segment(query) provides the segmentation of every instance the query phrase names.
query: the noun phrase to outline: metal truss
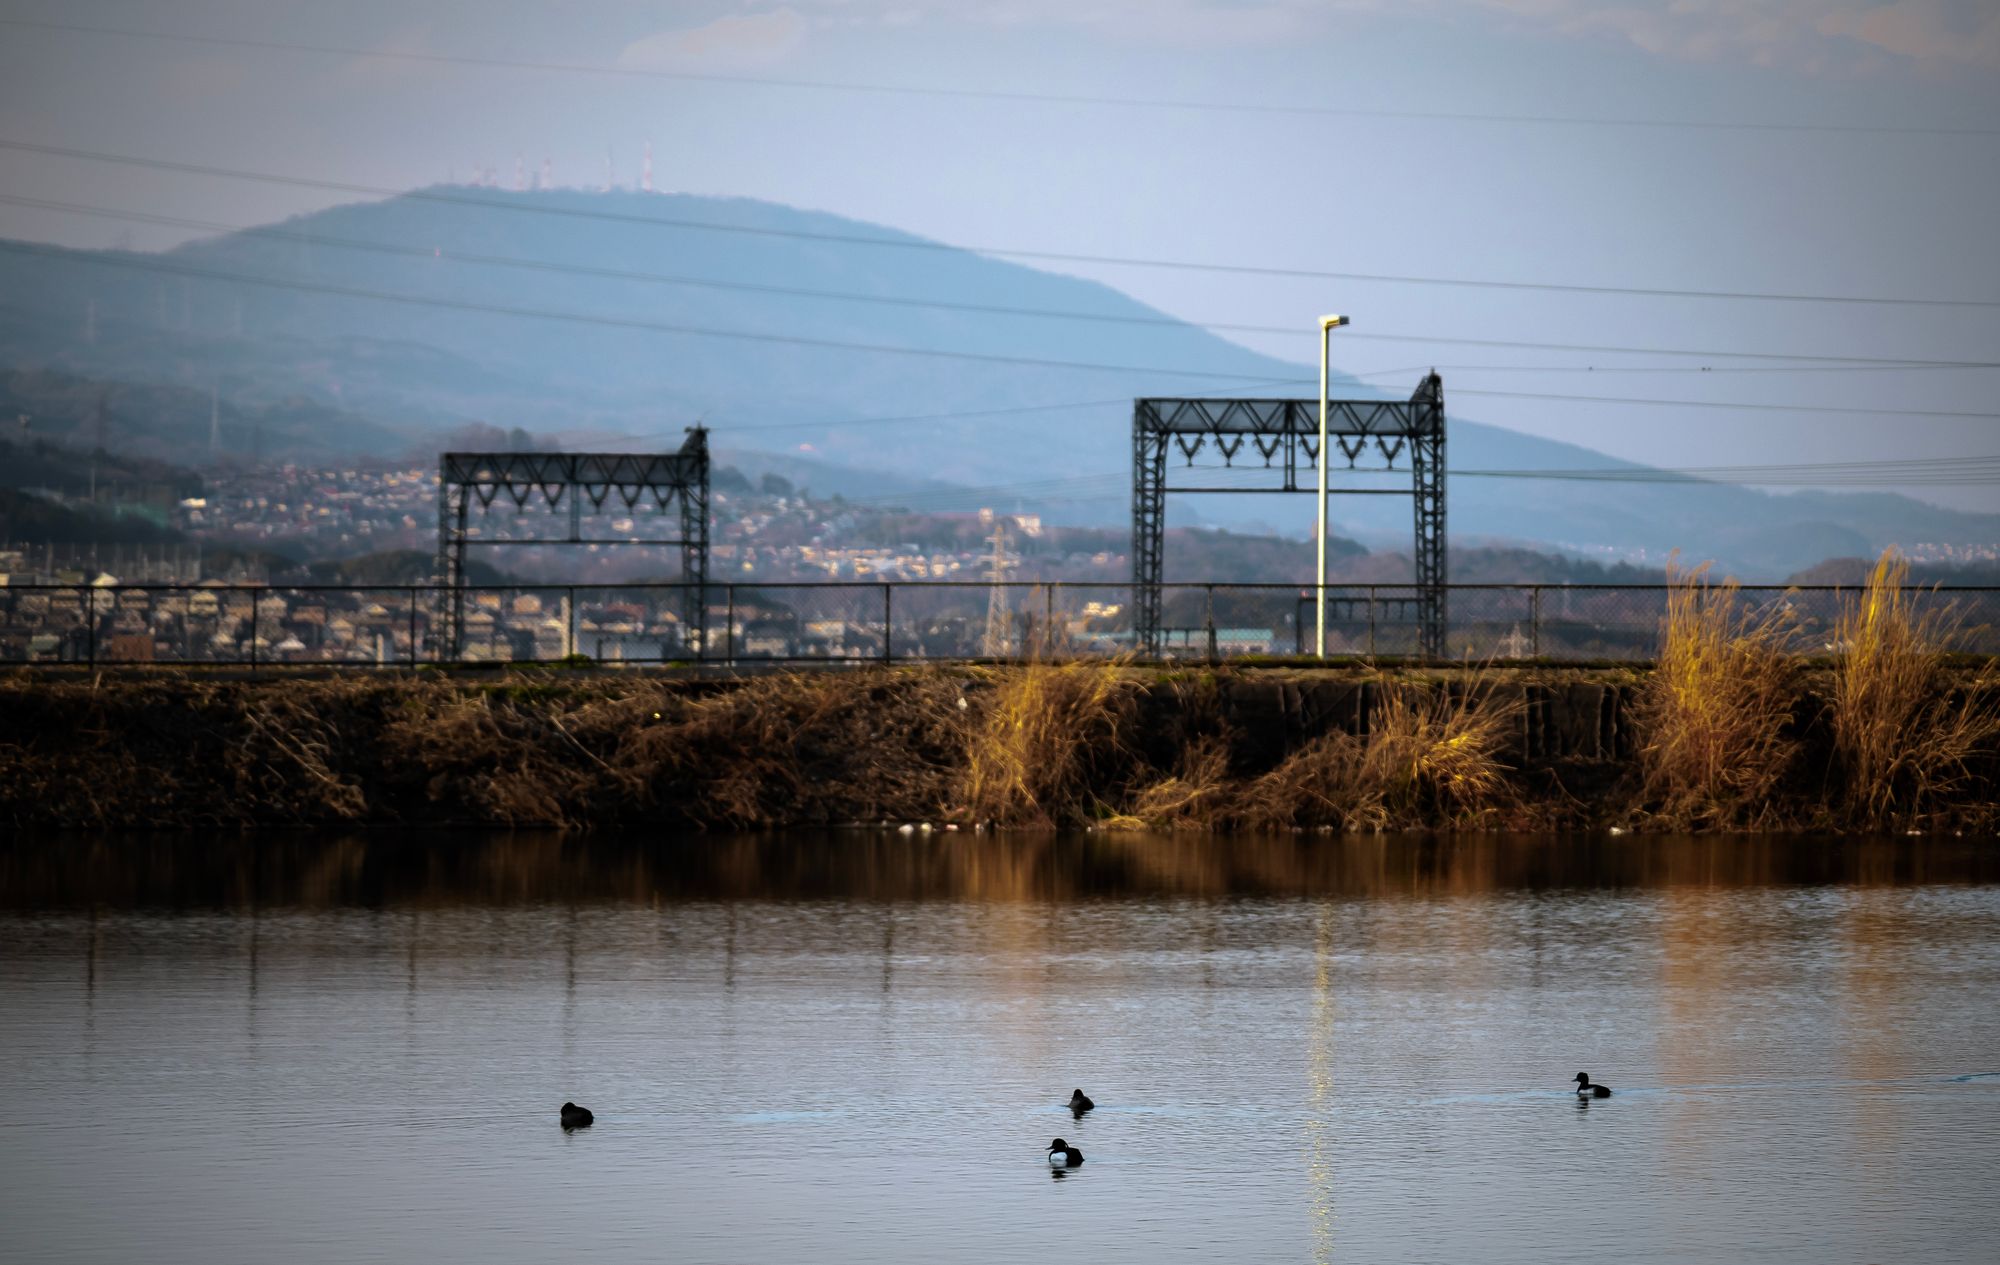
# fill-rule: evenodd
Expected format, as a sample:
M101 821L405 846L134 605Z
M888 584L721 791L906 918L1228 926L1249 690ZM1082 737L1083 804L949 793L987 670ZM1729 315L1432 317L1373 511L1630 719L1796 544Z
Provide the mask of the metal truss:
M1151 658L1161 649L1164 524L1167 494L1314 493L1318 457L1319 399L1213 399L1143 398L1134 400L1132 537L1134 622L1138 650ZM1411 495L1414 503L1414 563L1420 610L1420 645L1426 657L1443 658L1446 644L1445 418L1441 378L1428 373L1408 401L1329 400L1330 466L1344 461L1345 469L1392 469L1407 452L1412 479L1411 489L1331 489L1329 495ZM1273 476L1269 483L1232 486L1168 486L1169 454L1178 453L1191 468L1196 456L1211 447L1227 465L1258 460ZM1379 457L1382 466L1360 464Z
M461 653L464 630L464 568L467 546L518 546L563 544L679 546L687 598L683 624L694 648L702 646L706 631L705 587L708 579L710 462L705 427L691 427L678 453L662 454L500 452L440 454L437 579L440 586L437 651L441 657L455 659ZM483 539L469 537L469 512L474 503L486 510L503 496L518 511L534 505L566 514L567 530L563 534ZM587 538L581 534L586 502L590 513L600 513L609 505L630 512L647 503L661 513L678 506L680 534L669 539Z

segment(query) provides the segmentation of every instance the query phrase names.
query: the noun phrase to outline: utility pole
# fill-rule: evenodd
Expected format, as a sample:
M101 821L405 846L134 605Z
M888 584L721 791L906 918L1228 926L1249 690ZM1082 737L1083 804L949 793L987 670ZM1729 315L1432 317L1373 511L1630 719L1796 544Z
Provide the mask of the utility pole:
M1007 556L1007 537L1004 520L995 515L993 533L984 539L992 546L992 552L985 561L989 574L989 603L981 654L990 658L1006 657L1010 638L1008 633L1009 613L1004 584L1006 571L1012 564Z
M1329 347L1331 330L1349 323L1344 315L1326 315L1320 320L1320 390L1317 445L1316 527L1316 615L1315 656L1325 658L1326 600L1326 560L1328 477Z

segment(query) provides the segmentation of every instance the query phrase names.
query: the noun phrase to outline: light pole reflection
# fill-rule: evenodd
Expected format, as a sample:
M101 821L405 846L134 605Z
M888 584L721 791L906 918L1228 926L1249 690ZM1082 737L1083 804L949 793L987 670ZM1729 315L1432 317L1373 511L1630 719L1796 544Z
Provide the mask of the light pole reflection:
M1329 1152L1327 1133L1332 1078L1331 1072L1334 1002L1330 986L1332 958L1332 912L1330 904L1323 901L1318 908L1315 932L1315 973L1308 1056L1309 1106L1306 1121L1306 1154L1314 1262L1331 1262L1336 1218L1333 1193L1333 1167Z

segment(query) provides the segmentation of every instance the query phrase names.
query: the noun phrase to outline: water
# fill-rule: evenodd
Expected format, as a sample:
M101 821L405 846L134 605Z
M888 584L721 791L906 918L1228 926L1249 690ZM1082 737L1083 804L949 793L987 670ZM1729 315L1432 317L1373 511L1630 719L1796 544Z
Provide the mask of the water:
M15 840L0 850L0 1257L25 1261L840 1261L1221 1259L1307 1261L1992 1261L2000 1229L2000 850L1991 841L1561 840L1403 841L980 840L845 836L758 840L351 839L146 842ZM1086 1152L1082 1169L1053 1177L1042 1151L1059 1134ZM596 1109L595 1128L564 1134L555 1110L567 1098ZM1618 1090L1583 1107L1565 1087L1579 1069ZM1060 1106L1079 1085L1102 1105L1079 1121Z

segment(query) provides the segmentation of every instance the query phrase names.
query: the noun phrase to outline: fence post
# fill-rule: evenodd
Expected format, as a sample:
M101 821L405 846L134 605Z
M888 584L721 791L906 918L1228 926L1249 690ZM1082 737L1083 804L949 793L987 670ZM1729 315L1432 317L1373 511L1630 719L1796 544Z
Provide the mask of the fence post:
M734 583L726 584L725 647L724 663L728 666L734 666Z
M577 654L577 617L574 585L566 588L565 604L567 625L565 649L565 658L571 658Z
M256 599L256 589L249 590L250 596L251 613L249 639L250 665L254 676L258 666L257 640L259 621L258 603Z
M892 603L892 585L885 581L882 583L884 636L882 660L885 665L890 664L893 658L892 648L893 632Z
M87 634L87 653L89 666L94 670L96 659L97 637L97 621L94 598L95 590L86 583L82 591L83 593Z
M1368 651L1370 659L1376 658L1376 589L1375 585L1370 585L1368 593Z
M1541 587L1537 585L1530 589L1531 656L1537 659L1541 657L1540 632L1541 598Z
M1218 656L1217 634L1214 619L1214 585L1210 584L1205 586L1205 610L1204 623L1207 661L1212 666L1217 662Z
M410 667L414 669L417 665L417 623L418 586L412 585L409 591L409 603L408 650Z

